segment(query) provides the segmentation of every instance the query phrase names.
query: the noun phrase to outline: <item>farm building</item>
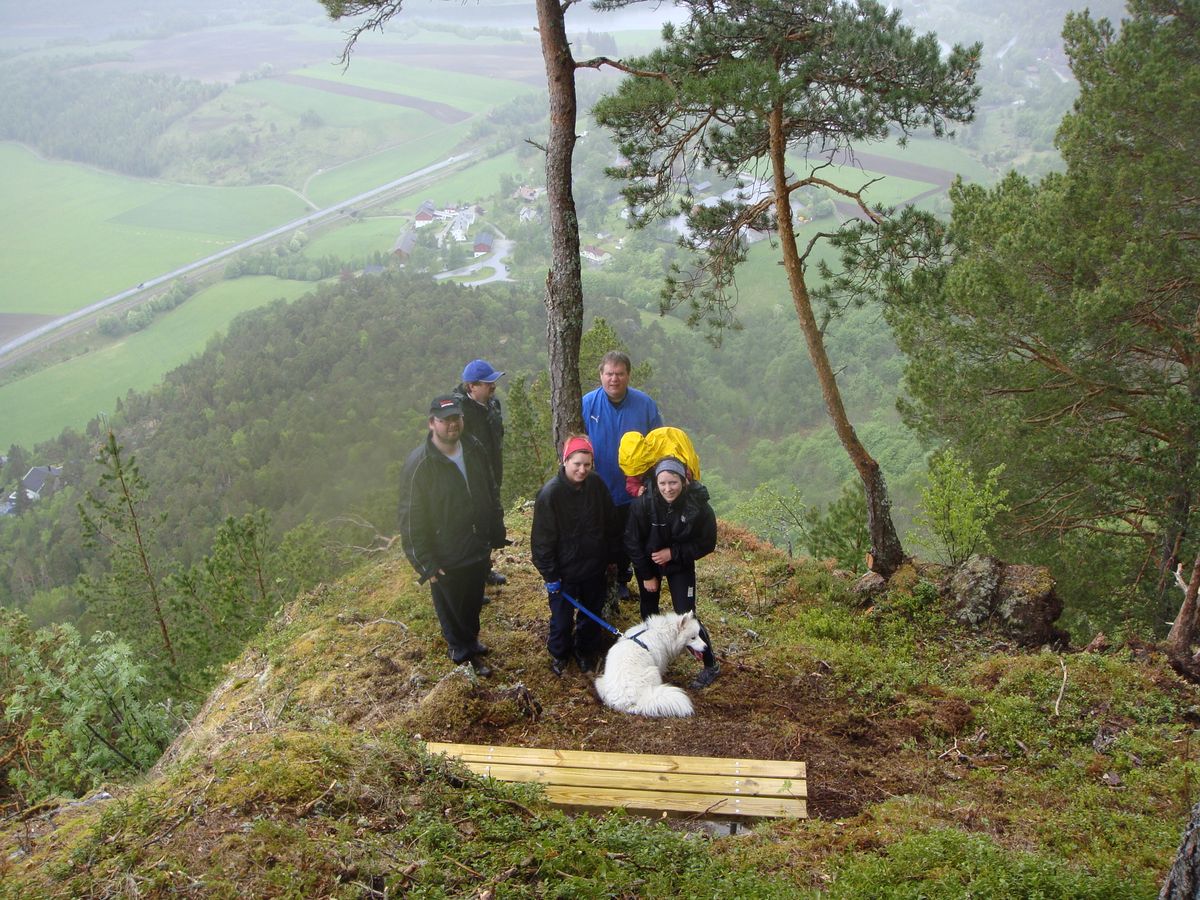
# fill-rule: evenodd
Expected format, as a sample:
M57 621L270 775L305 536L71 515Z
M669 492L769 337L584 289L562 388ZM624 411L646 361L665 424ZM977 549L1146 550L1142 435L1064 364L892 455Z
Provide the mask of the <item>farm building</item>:
M392 249L392 254L402 261L407 260L416 244L417 237L415 231L411 229L398 237Z
M437 216L436 208L433 202L429 200L425 200L420 205L414 219L414 227L419 228L423 227L434 221Z
M589 261L602 264L612 258L612 254L608 251L600 247L593 245L585 246L581 251L581 256Z

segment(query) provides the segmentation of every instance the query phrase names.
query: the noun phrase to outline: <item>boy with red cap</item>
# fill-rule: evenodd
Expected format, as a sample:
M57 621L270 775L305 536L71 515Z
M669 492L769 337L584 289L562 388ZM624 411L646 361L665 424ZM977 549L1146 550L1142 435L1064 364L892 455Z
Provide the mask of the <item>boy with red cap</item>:
M551 614L548 644L552 671L561 677L573 656L581 672L591 672L600 648L601 628L592 618L577 610L562 594L568 594L597 616L604 604L608 571L621 555L621 525L606 484L594 471L594 449L586 436L571 436L564 444L561 469L539 492L535 502L531 536L532 560L545 581Z

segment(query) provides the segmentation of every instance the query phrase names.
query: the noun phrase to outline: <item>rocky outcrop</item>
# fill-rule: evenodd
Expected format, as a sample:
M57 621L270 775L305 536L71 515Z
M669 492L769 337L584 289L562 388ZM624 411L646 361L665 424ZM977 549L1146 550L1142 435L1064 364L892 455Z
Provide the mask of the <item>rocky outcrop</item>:
M942 584L942 594L953 603L953 614L962 623L976 627L989 626L997 629L1010 639L1023 646L1066 645L1069 635L1053 625L1061 615L1063 606L1055 591L1055 582L1046 567L1027 565L1009 565L993 557L976 555L971 557L950 574Z

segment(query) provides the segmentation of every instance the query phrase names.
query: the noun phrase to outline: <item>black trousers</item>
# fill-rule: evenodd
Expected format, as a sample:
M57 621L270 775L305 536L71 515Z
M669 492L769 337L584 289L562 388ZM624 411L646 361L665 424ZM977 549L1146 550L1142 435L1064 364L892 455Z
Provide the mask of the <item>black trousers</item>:
M474 654L480 629L480 612L483 605L485 580L490 568L490 562L486 559L475 564L448 570L430 585L434 608L449 650L449 656L456 663L464 662Z
M616 560L616 579L618 584L623 584L629 581L632 575L631 563L622 540L618 549L618 556ZM626 532L629 517L632 507L632 502L615 507L619 526L619 534L623 536Z
M603 631L600 625L583 613L564 598L552 599L550 603L551 616L547 648L552 657L569 658L574 651L587 655L600 651ZM584 581L564 582L561 589L599 617L607 592L606 574L602 573Z
M659 575L659 590L652 592L646 589L641 579L637 578L638 584L641 616L643 620L660 612L660 603L663 580L668 584L674 611L681 615L688 612L696 613L695 593L696 581L695 563L690 563L682 566L680 570L667 575ZM702 623L700 635L705 644L703 655L703 663L707 668L716 665L715 656L708 633Z

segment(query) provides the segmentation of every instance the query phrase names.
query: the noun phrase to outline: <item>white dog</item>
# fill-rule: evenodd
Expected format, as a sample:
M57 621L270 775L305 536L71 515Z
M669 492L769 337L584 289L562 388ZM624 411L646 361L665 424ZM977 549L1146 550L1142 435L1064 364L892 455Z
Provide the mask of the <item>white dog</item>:
M688 696L681 688L663 683L662 675L673 659L686 649L699 659L706 645L700 637L700 624L692 612L681 615L674 613L652 616L626 632L608 651L603 673L595 680L595 687L602 701L608 706L619 711L653 717L686 717L693 715L693 706Z

